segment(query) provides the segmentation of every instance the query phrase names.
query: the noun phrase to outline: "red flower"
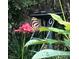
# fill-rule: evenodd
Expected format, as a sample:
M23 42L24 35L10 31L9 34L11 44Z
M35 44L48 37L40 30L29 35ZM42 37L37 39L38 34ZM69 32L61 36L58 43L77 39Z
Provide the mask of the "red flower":
M23 23L25 24L21 24L23 25L18 28L20 29L16 29L15 32L33 32L33 30L30 24L28 23Z

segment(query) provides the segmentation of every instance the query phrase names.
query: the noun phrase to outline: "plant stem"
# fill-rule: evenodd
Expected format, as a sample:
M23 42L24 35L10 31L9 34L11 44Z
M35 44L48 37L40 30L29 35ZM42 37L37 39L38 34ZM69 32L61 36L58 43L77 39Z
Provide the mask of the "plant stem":
M25 33L23 33L24 35L23 43L22 50L22 58L20 59L24 59L23 55L24 57L24 50L25 38Z
M61 9L63 15L64 21L66 21L65 14L64 16L64 11L62 5L61 0L59 0L59 2Z

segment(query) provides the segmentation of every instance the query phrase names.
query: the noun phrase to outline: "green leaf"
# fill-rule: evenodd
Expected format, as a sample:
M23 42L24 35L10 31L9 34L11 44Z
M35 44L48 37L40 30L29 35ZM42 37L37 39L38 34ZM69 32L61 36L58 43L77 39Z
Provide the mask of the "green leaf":
M52 16L51 17L55 20L60 24L63 24L63 22L62 18L58 15L51 13L48 14Z
M45 39L35 38L31 40L30 40L26 43L24 47L28 47L30 45L43 44L43 43L50 44L64 44L65 46L69 46L69 44L70 42L66 40L64 41L57 40L53 39Z
M28 47L30 45L41 44L46 43L46 41L45 40L41 40L33 39L34 40L29 40L25 45L25 47Z
M51 31L56 32L60 34L69 34L69 31L64 30L52 27L40 27L39 30L42 31Z
M62 18L58 15L51 13L48 14L52 16L51 17L55 20L60 24L64 25L66 30L69 31L70 29L70 23L62 20Z
M57 56L69 56L70 54L70 52L60 51L49 49L44 49L46 50L42 50L36 53L32 58L32 59L36 59L47 58Z
M68 31L70 31L70 23L65 23L65 29Z
M64 39L64 42L65 46L69 46L70 48L70 40L68 39Z
M54 39L46 39L46 42L49 44L60 43L62 43L62 41L58 41Z
M37 39L39 38L35 39L37 38L30 40L26 43L24 47L28 47L30 45L41 44L45 43L52 44L57 43L61 43L63 42L51 39L45 39L47 40L43 39L39 39L41 38Z

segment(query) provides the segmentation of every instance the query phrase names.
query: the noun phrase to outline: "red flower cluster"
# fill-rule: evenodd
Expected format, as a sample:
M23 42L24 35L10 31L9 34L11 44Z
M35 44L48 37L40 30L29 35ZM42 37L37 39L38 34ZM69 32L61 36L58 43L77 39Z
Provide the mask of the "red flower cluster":
M19 28L20 29L16 29L15 32L33 32L32 26L28 23L26 23L22 24Z

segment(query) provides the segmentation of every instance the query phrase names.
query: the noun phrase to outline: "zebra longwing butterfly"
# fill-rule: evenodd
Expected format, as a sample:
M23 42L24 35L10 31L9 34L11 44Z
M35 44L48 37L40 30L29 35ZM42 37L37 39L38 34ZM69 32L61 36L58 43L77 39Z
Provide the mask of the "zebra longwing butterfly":
M37 17L32 17L31 21L32 19L32 28L35 30L33 31L38 31L38 29L41 25L40 19L36 18Z

